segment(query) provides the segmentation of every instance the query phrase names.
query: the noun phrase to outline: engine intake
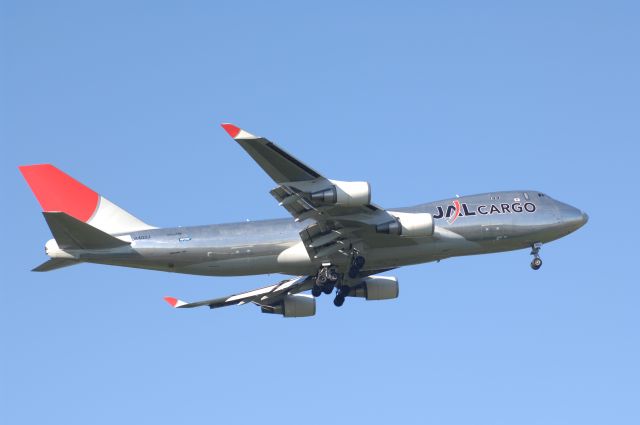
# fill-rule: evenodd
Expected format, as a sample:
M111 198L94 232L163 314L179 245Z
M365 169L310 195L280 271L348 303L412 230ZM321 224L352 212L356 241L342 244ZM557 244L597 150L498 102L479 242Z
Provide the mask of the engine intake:
M332 180L333 186L327 189L311 193L310 196L312 201L322 203L346 206L360 206L370 204L371 200L371 190L369 182L347 182Z
M398 297L399 293L399 289L398 278L391 276L369 276L371 277L364 278L361 284L352 288L347 296L364 298L367 300L379 300L394 299Z
M434 223L433 216L428 213L409 213L393 212L389 212L396 219L376 226L376 232L385 234L398 235L406 237L425 237L432 236L434 232Z
M315 299L312 295L304 294L297 294L291 295L287 294L281 303L274 306L262 306L261 311L264 313L275 314L279 314L285 317L305 317L314 316L316 312L316 303Z

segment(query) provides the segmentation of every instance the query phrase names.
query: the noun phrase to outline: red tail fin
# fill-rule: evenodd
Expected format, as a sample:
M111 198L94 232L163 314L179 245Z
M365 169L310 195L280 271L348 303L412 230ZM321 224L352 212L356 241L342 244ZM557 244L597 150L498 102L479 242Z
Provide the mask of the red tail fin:
M95 212L99 202L99 194L84 185L50 164L19 166L20 170L40 204L43 210L49 212L64 212L79 220L87 222Z
M129 232L153 228L132 215L89 188L50 164L19 166L20 170L45 212L63 212L81 221L89 224L107 233L113 234Z

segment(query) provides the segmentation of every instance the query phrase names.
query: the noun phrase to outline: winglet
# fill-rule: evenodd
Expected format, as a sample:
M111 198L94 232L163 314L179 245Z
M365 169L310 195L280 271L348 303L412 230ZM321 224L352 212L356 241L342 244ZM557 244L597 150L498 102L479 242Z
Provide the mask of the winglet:
M173 297L167 296L163 298L165 299L164 300L173 307L175 308L179 308L187 304L189 304L188 303Z
M242 139L257 139L258 137L232 124L228 123L222 123L221 125L226 132L235 140Z
M238 134L240 133L241 129L238 127L232 124L228 123L222 123L221 125L226 132L233 138L235 139Z

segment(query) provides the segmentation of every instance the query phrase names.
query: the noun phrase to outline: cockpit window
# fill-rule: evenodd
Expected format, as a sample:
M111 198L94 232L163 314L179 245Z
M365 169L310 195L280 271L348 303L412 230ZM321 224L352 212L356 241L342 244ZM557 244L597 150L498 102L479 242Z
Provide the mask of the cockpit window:
M538 197L545 197L545 194L541 193L538 193Z

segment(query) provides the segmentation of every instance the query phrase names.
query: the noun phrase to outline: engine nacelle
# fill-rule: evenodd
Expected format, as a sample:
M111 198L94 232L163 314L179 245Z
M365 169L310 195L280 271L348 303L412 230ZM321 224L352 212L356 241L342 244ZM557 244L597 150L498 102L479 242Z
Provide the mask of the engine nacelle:
M275 306L263 306L261 310L263 313L280 314L286 317L303 317L314 316L316 312L316 303L315 299L312 295L304 294L297 294L291 295L287 294L281 303Z
M405 237L425 237L432 236L434 232L434 223L433 216L428 213L410 213L394 212L390 211L389 213L395 217L395 220L385 223L376 226L376 232L380 233L404 236Z
M311 199L316 202L346 206L360 206L370 204L371 200L371 190L369 182L347 182L332 180L333 186L327 189L311 193Z
M363 283L360 285L352 288L348 295L352 297L359 297L366 298L366 300L384 300L397 298L399 294L399 289L398 278L391 276L371 276L363 279Z

